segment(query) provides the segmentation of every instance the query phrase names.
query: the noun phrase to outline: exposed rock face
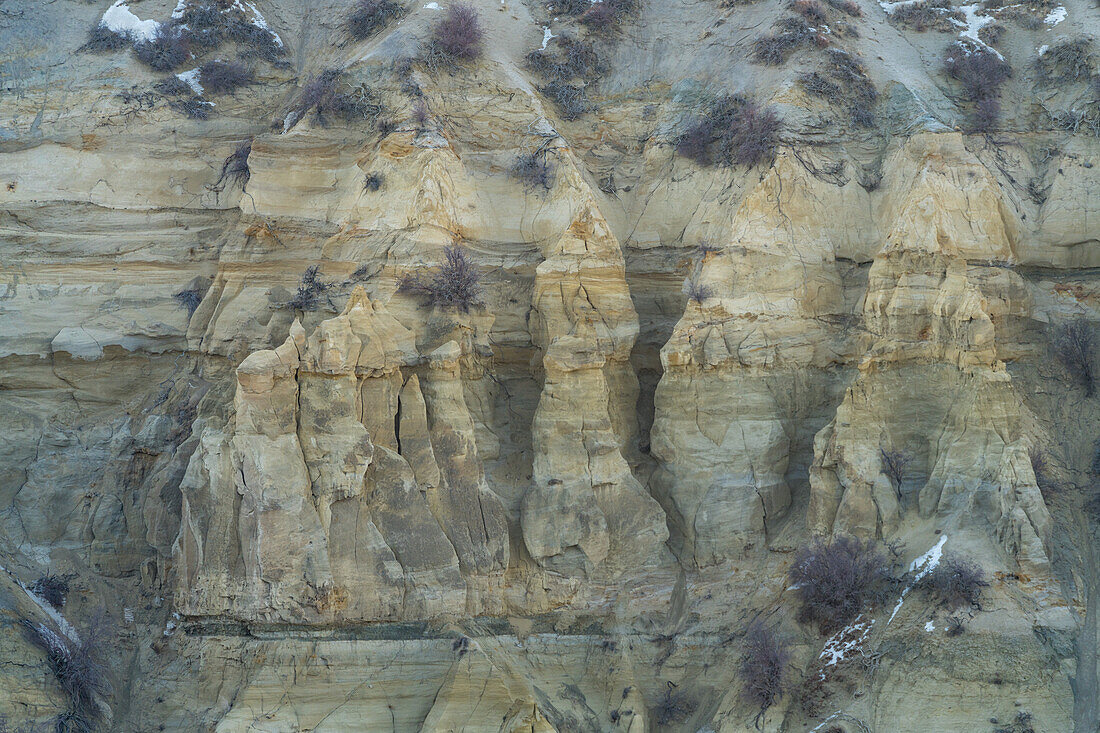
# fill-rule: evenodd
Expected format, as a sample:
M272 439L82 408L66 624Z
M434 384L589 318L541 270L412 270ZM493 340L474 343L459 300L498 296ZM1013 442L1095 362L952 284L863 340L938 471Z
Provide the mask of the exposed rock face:
M991 176L956 145L940 143L920 157L898 155L897 166L916 165L905 194L897 196L884 215L892 221L882 251L873 259L864 306L865 345L857 379L847 390L834 420L815 437L815 461L811 470L810 525L815 531L839 531L868 536L893 535L907 506L917 502L922 515L967 515L967 525L980 516L994 526L1009 555L1034 569L1047 567L1050 521L1027 456L1029 444L1026 415L1003 362L998 358L995 322L1028 308L1026 287L1012 271L982 279L980 270L1004 267L1018 259L1011 238L1013 223L1005 219ZM922 487L896 486L884 471L883 452L898 451L901 445L913 451L907 471L925 479Z
M549 247L536 271L533 301L534 342L543 352L544 383L532 427L534 484L525 496L522 509L523 536L527 550L539 564L565 574L592 574L597 568L614 573L656 561L668 534L660 507L636 479L623 455L634 436L635 420L629 409L637 399L637 380L627 361L639 327L627 285L621 252L608 225L591 200L586 202L561 239Z
M607 21L612 4L475 0L486 33L480 61L416 60L450 2L412 3L365 39L349 34L350 0L222 2L187 0L5 2L0 11L0 729L53 729L89 715L103 731L755 731L1096 730L1100 723L1097 399L1090 391L1100 338L1070 354L1054 344L1072 322L1092 335L1100 318L1100 148L1096 53L1075 40L1096 34L1096 11L1084 5L939 8L927 33L900 4L646 0ZM841 534L870 539L893 559L902 584L831 638L802 622L788 572L796 548ZM787 687L765 711L743 697L742 661L754 620L790 642ZM984 135L969 132L989 111L942 62L994 50L1013 71L999 88L1000 117ZM463 304L429 301L399 284L410 275L430 280L453 245L479 270L478 296ZM986 573L979 605L949 609L915 582L919 573L954 555ZM714 122L734 166L692 160L691 125L720 94L751 96L756 116ZM178 19L201 36L201 22L227 25L192 42L174 69L155 73L134 54L136 36ZM105 661L104 684L76 689L59 661L87 640ZM255 79L231 95L203 85L203 63L245 57ZM77 51L100 22L129 30L117 49ZM51 572L69 584L64 603L52 606L33 582ZM773 150L765 140L769 105L781 121Z

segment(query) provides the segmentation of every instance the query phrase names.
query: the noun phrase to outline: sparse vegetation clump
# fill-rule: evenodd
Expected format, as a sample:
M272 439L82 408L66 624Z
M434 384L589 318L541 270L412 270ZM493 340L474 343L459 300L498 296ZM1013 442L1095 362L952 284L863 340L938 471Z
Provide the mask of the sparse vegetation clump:
M829 541L819 540L798 550L788 574L800 602L799 622L816 625L822 633L832 633L848 624L867 607L883 602L886 593L894 583L886 557L873 543L846 536L841 536Z
M787 666L790 660L790 653L786 642L773 631L758 623L749 627L746 633L744 651L738 671L742 686L741 697L748 703L758 708L757 724L766 712L787 690Z
M789 8L802 17L808 22L815 25L825 23L827 19L825 8L819 0L794 0Z
M383 176L378 172L367 174L364 180L364 191L376 192L382 188L384 181Z
M1083 80L1088 81L1092 75L1094 65L1091 39L1077 38L1060 43L1049 48L1036 59L1036 66L1044 81L1059 83L1070 83Z
M567 120L575 120L591 111L595 108L594 104L588 99L586 86L553 81L538 87L538 91L548 98L554 103L562 117Z
M556 40L551 49L537 49L526 55L527 66L547 81L567 82L574 79L587 79L611 70L609 65L601 56L593 43L587 40L582 40L569 33L563 33Z
M787 17L778 22L776 31L755 40L753 48L753 59L761 64L776 66L781 65L799 48L813 45L824 47L829 45L828 38L812 26L802 17Z
M78 50L85 52L98 53L116 51L130 47L132 41L125 34L119 33L103 25L97 25L90 31L88 39Z
M227 16L214 3L202 3L198 4L189 4L184 7L179 17L174 19L173 24L184 37L191 46L197 49L209 50L217 47L226 39Z
M173 74L155 83L153 89L160 94L164 96L194 96L194 91L188 83Z
M956 43L949 47L944 66L947 75L960 83L967 98L973 105L970 124L974 132L988 132L1000 118L1000 99L1001 88L1011 75L1011 67L994 52L986 48Z
M311 113L318 125L325 127L334 117L348 122L365 119L377 119L386 111L379 94L365 84L350 90L343 82L343 73L336 69L328 69L311 78L303 87L295 106L295 113L299 119Z
M883 471L892 482L899 499L901 496L901 489L905 474L906 468L913 458L907 453L900 450L889 448L880 448L880 455Z
M202 301L202 292L195 288L188 288L174 294L173 298L181 309L187 310L189 317L193 315Z
M165 24L158 28L153 38L137 43L134 48L135 56L144 64L157 71L173 71L188 60L191 56L190 45L186 37L175 25Z
M665 691L654 706L653 719L655 723L663 728L682 722L694 712L698 703L690 696L669 683Z
M317 310L320 305L320 298L333 288L334 284L320 278L318 265L310 265L301 277L297 291L293 298L287 303L287 307L294 310L309 311Z
M449 246L444 248L444 260L439 271L429 279L424 279L417 275L406 275L400 286L400 291L421 294L430 305L457 309L465 312L481 302L480 270L469 258L465 251L459 246Z
M982 588L988 586L984 571L977 564L956 555L950 554L944 557L934 569L921 578L916 586L929 593L942 605L951 612L962 606L973 607L978 606Z
M404 16L407 12L407 7L393 0L358 0L347 17L344 24L345 29L350 36L358 40L363 40L373 35L390 23Z
M769 163L773 157L781 122L775 110L770 107L761 107L752 101L740 95L720 97L710 107L707 113L693 121L677 141L676 148L678 153L690 158L701 165L739 165L751 167L763 163Z
M249 138L239 143L232 153L223 161L223 166L218 180L211 189L219 192L224 190L225 186L238 184L243 188L250 179L251 173L248 160L251 153L253 140Z
M60 610L64 607L67 596L70 590L68 580L61 576L50 573L47 573L35 580L30 589L33 593L47 602L55 609Z
M852 17L862 17L863 13L859 5L853 0L827 0L827 4L833 8L839 10Z
M888 18L891 23L905 29L917 32L924 32L929 30L944 31L951 31L954 27L952 20L963 21L963 14L952 6L949 0L922 0L922 1L896 7L888 14Z
M610 70L609 64L603 59L596 46L590 41L580 39L571 33L562 33L551 48L532 51L526 58L527 66L545 81L537 89L554 103L562 117L568 120L577 119L595 108L588 99L587 88L590 82Z
M539 188L550 190L554 180L554 169L544 152L539 151L534 153L527 153L519 155L509 170L511 176L524 183L525 187L530 189Z
M831 49L827 55L828 63L822 72L814 71L800 77L800 83L807 92L823 99L833 105L846 107L853 122L861 127L872 127L875 122L874 108L878 98L877 90L867 74L863 64L857 57L838 49Z
M442 58L450 62L468 62L478 60L483 51L484 28L478 12L472 4L459 2L450 6L441 20L437 22L432 31L429 55Z
M55 730L65 733L92 733L102 718L99 699L108 693L111 687L101 658L106 642L106 627L102 620L81 631L79 643L45 624L22 620L22 625L30 642L45 653L50 671L68 698L70 709L58 716Z
M242 87L253 83L254 79L252 70L244 62L213 60L202 64L199 68L199 74L200 82L205 90L215 94L231 93Z
M1078 383L1085 391L1086 397L1091 397L1095 389L1093 363L1096 346L1095 332L1092 325L1086 320L1081 318L1062 325L1057 328L1052 339L1052 347L1055 355L1074 381Z
M638 8L638 0L604 0L598 3L589 3L589 7L581 14L580 22L594 30L601 30L605 31L618 24L636 12Z
M696 278L692 277L685 280L683 291L688 297L689 301L702 305L706 299L713 297L714 293L711 287L702 283Z
M201 120L206 120L209 118L212 105L198 97L193 96L185 99L177 99L169 101L168 106L172 109L192 119Z

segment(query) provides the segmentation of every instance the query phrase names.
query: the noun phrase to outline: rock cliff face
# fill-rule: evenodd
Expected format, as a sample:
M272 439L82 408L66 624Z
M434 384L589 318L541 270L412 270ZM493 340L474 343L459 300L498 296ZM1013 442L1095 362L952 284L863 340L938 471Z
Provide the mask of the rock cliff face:
M448 61L431 41L453 3L237 0L11 1L0 5L0 703L2 730L235 731L1097 731L1100 397L1093 396L1100 306L1100 54L1092 46L1100 11L1086 2L1029 5L681 0L473 3L485 35L478 60ZM888 555L896 579L837 631L799 622L800 588L787 578L799 548L851 535ZM789 661L768 705L745 695L745 665L762 625L784 640ZM950 557L975 564L988 583L970 606L945 606L920 581ZM456 253L480 275L467 299L432 294ZM245 64L249 83L222 93L212 61ZM360 6L386 17L358 38L348 15ZM157 32L187 38L174 59Z

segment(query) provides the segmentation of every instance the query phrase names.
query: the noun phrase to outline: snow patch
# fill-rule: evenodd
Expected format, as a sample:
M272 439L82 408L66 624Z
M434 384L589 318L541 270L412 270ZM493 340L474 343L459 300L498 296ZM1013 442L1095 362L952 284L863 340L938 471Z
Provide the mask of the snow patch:
M935 630L935 626L933 621L929 621L925 624L925 628L924 626L926 632L932 632Z
M905 596L920 580L937 567L942 557L944 545L948 539L948 535L942 535L936 545L927 552L917 558L910 564L909 571L916 574L912 582L902 590L898 600L888 620L887 625L892 621L902 607Z
M124 0L118 0L104 12L99 25L112 31L126 36L135 42L153 40L160 26L156 20L142 20L129 9Z
M543 26L544 34L543 39L540 49L545 50L550 40L556 37L550 30L549 26Z
M200 82L200 72L199 67L191 70L177 74L177 78L187 83L194 93L200 96L205 92Z
M279 47L283 47L283 43L280 36L269 27L264 18L253 2L246 1L245 3L252 12L252 24L261 29L268 32ZM237 7L240 7L240 0L236 0Z
M1056 25L1063 21L1067 16L1067 9L1063 6L1059 6L1051 10L1045 18L1044 22L1052 26Z
M0 566L0 571L7 573L13 582L17 584L24 592L32 602L33 602L53 620L61 631L73 642L79 644L80 640L79 636L75 629L53 606L30 590L15 576L9 572L2 566Z
M983 9L981 4L976 3L958 7L964 13L965 23L952 19L953 23L965 29L960 32L960 37L967 38L994 53L1003 60L1002 54L987 44L978 37L980 29L994 22L995 18L989 15L979 15L978 10Z
M914 582L918 581L937 567L942 558L943 552L943 548L948 538L948 535L942 535L936 545L927 552L914 560L911 564L909 570L911 572L917 572Z
M435 2L430 2L424 5L424 9L439 10L440 6Z
M827 640L819 658L826 660L822 667L822 679L824 679L824 668L835 665L846 658L848 654L854 651L859 651L869 635L874 624L874 619L861 623L862 613L849 625L837 632Z
M1038 54L1040 57L1044 55L1049 48L1049 46L1045 44L1041 46L1040 46L1038 50Z

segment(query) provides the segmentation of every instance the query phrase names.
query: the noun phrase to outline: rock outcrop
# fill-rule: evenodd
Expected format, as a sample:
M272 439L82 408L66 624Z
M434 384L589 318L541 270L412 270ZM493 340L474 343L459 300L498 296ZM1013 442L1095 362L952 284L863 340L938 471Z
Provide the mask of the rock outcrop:
M924 7L919 3L473 0L484 32L480 59L447 62L431 40L451 1L360 4L347 0L6 0L0 17L0 728L201 731L826 731L1018 730L1095 732L1100 724L1100 527L1095 380L1100 310L1096 10L1079 3ZM847 627L825 631L805 623L788 573L798 550L846 534L871 541L902 580L880 586ZM744 660L759 622L786 643L787 685L764 710L744 696ZM977 604L947 605L917 579L949 558L972 563L985 578ZM402 282L430 283L453 246L477 274L466 299L431 298ZM217 83L218 61L244 63L248 82L231 93ZM357 6L392 11L367 33L349 19ZM183 35L183 46L151 44L158 29Z

